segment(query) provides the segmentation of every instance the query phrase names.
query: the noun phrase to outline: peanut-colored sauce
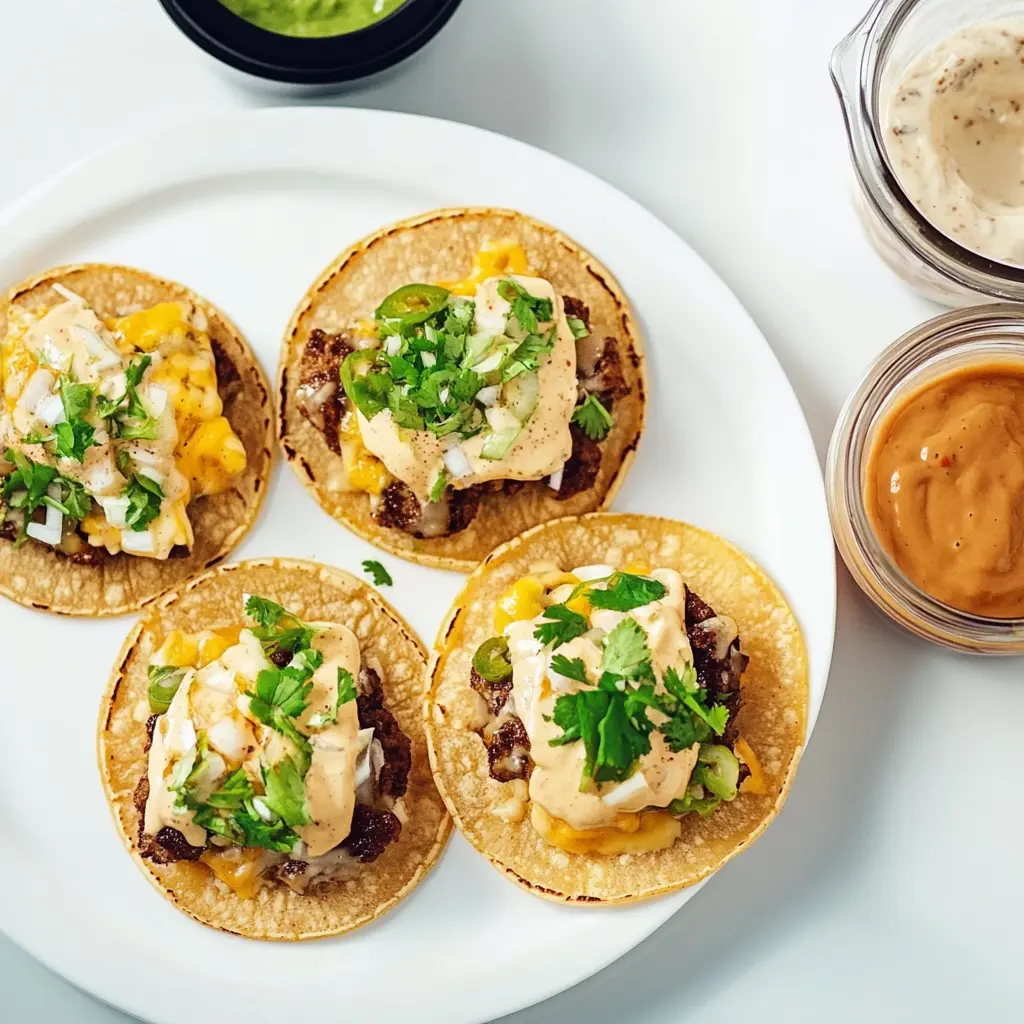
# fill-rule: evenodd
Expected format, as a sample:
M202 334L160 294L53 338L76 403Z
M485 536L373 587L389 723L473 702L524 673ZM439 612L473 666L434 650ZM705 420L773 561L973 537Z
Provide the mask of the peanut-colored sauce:
M971 613L1000 618L1024 617L1024 362L999 362L968 367L940 377L917 391L880 425L869 459L865 489L865 506L879 540L904 573L925 592L945 604Z

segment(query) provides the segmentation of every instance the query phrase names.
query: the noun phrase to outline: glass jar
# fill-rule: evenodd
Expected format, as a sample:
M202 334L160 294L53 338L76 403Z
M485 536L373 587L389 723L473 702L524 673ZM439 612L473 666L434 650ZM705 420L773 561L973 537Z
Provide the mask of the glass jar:
M891 345L872 363L842 409L831 440L826 465L826 483L829 512L837 547L853 578L869 598L890 618L922 637L961 651L990 654L1024 654L1024 619L1000 619L972 614L939 602L917 587L902 571L881 544L871 524L864 499L867 465L879 427L894 408L932 379L963 366L999 362L1019 365L1024 373L1024 306L1007 303L996 303L946 313L915 328Z
M896 87L911 62L965 25L1024 15L1024 0L877 0L859 24L834 49L830 69L843 111L856 182L855 203L865 231L883 260L900 277L930 299L948 306L963 306L999 299L1024 301L1024 269L1001 264L971 252L932 226L908 199L892 171L884 146L882 122L886 95Z

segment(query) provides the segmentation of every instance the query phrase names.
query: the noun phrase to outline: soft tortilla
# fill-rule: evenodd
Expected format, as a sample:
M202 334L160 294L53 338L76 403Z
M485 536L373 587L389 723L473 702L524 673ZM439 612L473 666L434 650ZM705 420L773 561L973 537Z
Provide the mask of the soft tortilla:
M241 333L220 310L183 286L130 267L100 264L82 264L53 268L12 288L0 307L0 339L6 332L7 305L50 305L64 300L51 287L56 281L82 296L102 316L121 316L164 301L188 300L205 313L217 363L218 385L226 416L245 447L249 464L227 493L197 499L188 508L196 542L187 557L161 561L120 553L95 566L77 565L45 545L29 541L16 548L9 542L0 542L0 593L25 606L59 614L96 617L132 612L228 555L255 521L264 495L272 463L273 434L269 385L259 364Z
M431 667L431 684L426 704L427 732L434 778L456 823L468 840L510 879L535 894L560 902L619 903L644 899L697 883L754 842L784 803L803 746L808 703L808 670L804 642L794 616L778 589L752 561L725 540L690 525L654 517L619 514L596 514L551 522L528 532L494 552L469 578L439 632ZM544 562L565 568L605 562L621 566L635 561L678 570L686 582L719 613L736 618L742 645L751 662L743 675L739 731L760 759L767 787L766 795L743 793L706 820L694 814L684 816L682 836L670 849L649 854L598 859L566 853L545 842L526 820L512 825L493 811L508 795L510 786L490 779L485 747L477 733L480 699L469 687L471 659L480 642L493 635L492 616L496 600L510 584Z
M474 568L493 548L529 528L554 518L607 508L625 477L643 429L646 386L639 328L628 301L609 271L570 239L549 226L514 211L484 208L438 210L383 228L347 249L318 279L297 308L284 339L279 371L279 437L285 456L306 488L332 517L379 548L421 564L464 571ZM341 459L331 451L320 432L302 416L294 397L302 351L314 327L329 332L346 331L356 320L373 317L374 309L387 294L404 283L458 280L470 272L476 255L485 242L517 240L526 251L532 272L551 280L559 294L572 296L588 304L593 332L616 338L630 394L614 403L615 426L602 446L604 455L595 487L566 501L558 501L544 480L528 484L513 495L489 494L482 499L479 513L466 530L446 537L420 540L399 530L380 527L370 516L368 494L339 489Z
M394 906L421 881L438 857L451 830L451 821L431 779L421 709L427 651L413 631L373 588L345 572L313 563L282 559L266 559L221 566L187 583L181 591L164 596L132 631L122 648L101 708L98 742L99 768L117 829L132 855L154 886L181 910L201 923L246 937L273 940L303 940L341 934L372 921ZM171 628L192 632L240 623L245 593L268 597L308 621L338 622L348 625L358 637L363 663L379 663L388 708L412 743L412 770L404 801L409 814L398 841L389 846L377 861L363 866L352 881L330 883L301 897L282 884L265 886L249 901L218 887L209 869L200 863L184 862L160 865L141 857L138 847L139 814L132 801L135 787L147 768L145 724L149 716L147 667L150 657Z

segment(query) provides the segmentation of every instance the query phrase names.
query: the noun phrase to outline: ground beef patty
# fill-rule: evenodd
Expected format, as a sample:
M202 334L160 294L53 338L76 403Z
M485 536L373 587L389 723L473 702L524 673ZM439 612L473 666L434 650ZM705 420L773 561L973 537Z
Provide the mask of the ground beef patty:
M313 329L300 357L299 381L295 392L300 412L322 433L330 449L340 456L341 450L338 428L345 409L346 397L340 383L340 368L345 357L353 351L352 340L343 334L329 334L319 329Z
M363 667L360 672L360 694L357 699L360 728L374 728L373 738L380 743L384 756L384 763L377 782L377 794L381 797L397 799L405 794L412 765L410 740L402 731L395 717L384 705L384 695L378 674L371 668Z

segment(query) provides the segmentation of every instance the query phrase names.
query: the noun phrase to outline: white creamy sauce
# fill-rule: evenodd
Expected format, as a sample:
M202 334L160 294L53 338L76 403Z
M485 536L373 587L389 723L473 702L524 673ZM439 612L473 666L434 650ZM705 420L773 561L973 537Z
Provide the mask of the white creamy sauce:
M261 784L261 763L272 764L293 753L289 741L253 717L245 691L252 689L261 670L271 667L252 631L242 629L238 641L208 666L187 672L166 713L157 720L148 761L149 796L144 815L145 832L154 836L164 825L179 830L192 846L205 846L206 830L194 823L191 811L177 806L177 794L172 788L176 765L193 750L201 733L205 733L213 759L212 788L228 773L242 767L253 783ZM337 702L339 668L357 677L360 669L360 652L356 636L344 625L317 623L319 629L312 646L323 653L323 663L314 671L307 707L298 721L301 731L308 733L313 755L303 784L311 824L296 828L308 857L318 857L337 846L349 835L356 796L356 763L371 737L361 737L355 700L338 707L336 721L319 729L309 721L314 715L332 712Z
M577 400L576 343L565 315L562 300L548 280L509 274L482 282L477 288L474 330L502 334L510 312L510 304L497 293L500 282L511 279L522 286L532 297L551 300L557 334L552 352L541 360L537 371L538 391L537 405L514 443L501 459L485 459L481 453L491 434L489 430L459 443L470 471L449 481L457 489L496 479L539 480L560 469L571 455L572 441L569 425ZM404 430L394 423L390 411L384 410L368 420L362 413L357 413L362 440L367 449L384 463L389 472L410 487L420 498L426 498L444 464L445 442L429 431ZM491 426L497 430L520 425L507 407L510 388L519 387L520 377L504 386L497 404L487 412ZM550 328L550 324L541 324L541 330Z
M600 636L583 635L553 650L545 650L532 634L543 617L509 623L504 632L509 642L515 709L529 735L534 766L529 782L529 797L550 815L581 831L611 825L618 813L665 806L684 793L697 757L698 745L674 754L657 731L651 732L651 751L642 757L633 775L623 782L581 786L586 751L582 742L553 746L550 741L562 735L562 731L551 719L558 694L595 686L600 674L601 651ZM693 659L685 628L685 588L679 572L659 568L649 575L667 587L665 597L626 613L594 608L589 620L592 628L608 632L624 618L633 618L645 632L658 678L669 666L680 670ZM582 660L586 669L587 685L551 671L551 660L556 653ZM594 578L588 566L571 571L579 578ZM656 724L662 717L653 708L649 715Z
M1001 263L1024 267L1024 19L977 24L962 29L919 58L911 65L888 98L883 115L884 141L891 166L909 199L933 226L968 249Z

